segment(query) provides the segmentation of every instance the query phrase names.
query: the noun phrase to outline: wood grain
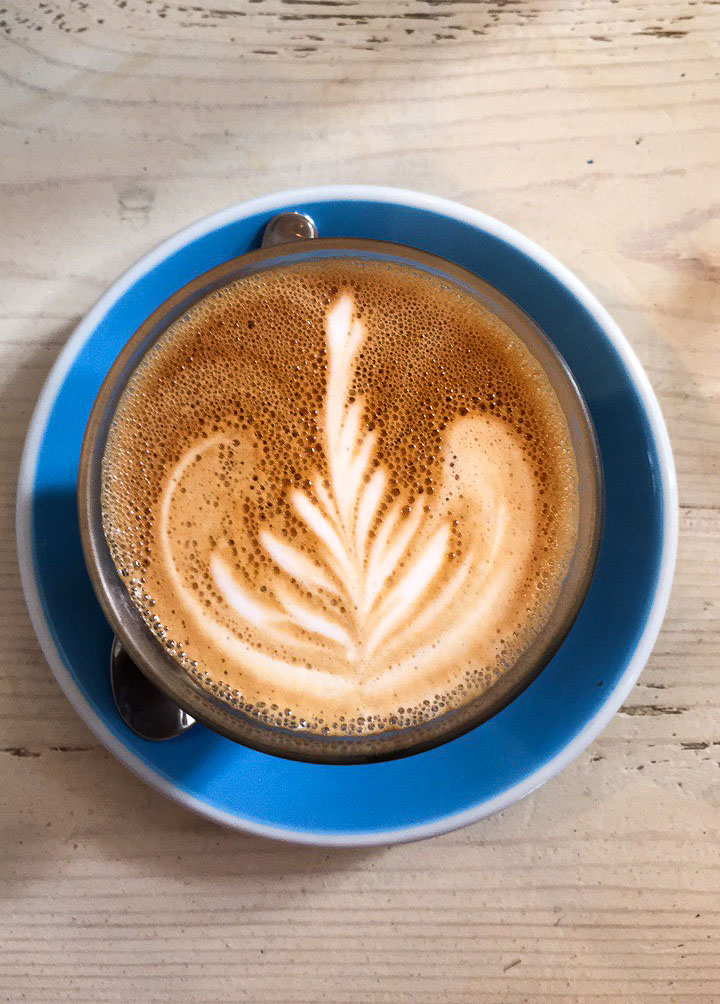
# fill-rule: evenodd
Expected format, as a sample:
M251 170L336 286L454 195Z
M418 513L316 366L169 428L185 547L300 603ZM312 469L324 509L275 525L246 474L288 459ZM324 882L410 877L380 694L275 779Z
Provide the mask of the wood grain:
M720 1000L720 715L719 664L720 310L720 4L715 0L475 0L232 0L221 5L143 0L0 0L1 238L0 249L0 595L3 599L0 647L0 1000L40 1002L408 1002L715 1002ZM680 477L682 538L673 596L664 628L641 682L604 734L571 768L520 804L484 823L426 843L366 851L335 851L286 847L224 831L176 807L141 785L98 746L59 692L33 638L19 588L13 540L13 502L18 458L31 409L48 369L76 322L116 275L159 240L193 219L240 199L290 186L341 181L393 184L439 193L487 211L534 237L584 278L619 320L651 376L668 420Z

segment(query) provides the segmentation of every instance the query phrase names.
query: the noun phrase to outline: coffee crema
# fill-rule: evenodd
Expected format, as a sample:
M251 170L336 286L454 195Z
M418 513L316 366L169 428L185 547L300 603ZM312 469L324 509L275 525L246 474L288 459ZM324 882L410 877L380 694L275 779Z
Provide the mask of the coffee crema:
M512 665L544 625L556 601L578 537L578 477L565 416L542 368L517 336L468 291L410 266L342 258L276 267L236 281L201 300L161 336L135 370L119 401L102 463L103 529L116 566L144 620L183 668L224 698L262 722L325 734L361 735L427 721L479 695Z

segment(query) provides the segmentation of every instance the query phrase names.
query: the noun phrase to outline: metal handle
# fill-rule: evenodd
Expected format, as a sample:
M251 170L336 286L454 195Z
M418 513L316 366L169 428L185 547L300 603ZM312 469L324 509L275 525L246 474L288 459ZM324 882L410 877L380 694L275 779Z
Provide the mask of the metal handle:
M271 219L265 227L261 247L267 248L302 240L315 239L318 235L317 226L311 218L305 214L294 211L287 211L279 214Z

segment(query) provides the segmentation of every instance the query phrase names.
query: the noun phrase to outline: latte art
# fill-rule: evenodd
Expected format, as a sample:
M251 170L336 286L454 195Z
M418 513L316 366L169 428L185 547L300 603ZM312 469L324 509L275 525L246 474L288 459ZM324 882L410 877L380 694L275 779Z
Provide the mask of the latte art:
M512 333L471 298L401 266L325 264L240 281L203 302L166 333L137 370L123 396L103 463L104 525L111 552L139 610L179 663L259 718L308 729L354 734L427 719L483 690L517 657L552 608L575 541L576 473L562 413L542 372Z
M354 317L353 299L345 293L328 312L326 321L327 389L322 425L328 477L312 472L312 493L294 490L290 501L302 527L302 547L267 530L260 530L258 539L273 567L263 595L253 595L228 560L228 541L221 539L209 553L209 569L219 597L263 644L253 648L219 626L210 628L210 615L186 587L173 553L171 523L180 521L171 504L177 491L186 485L189 468L198 476L209 463L208 477L217 465L220 444L230 445L222 436L192 446L172 472L161 506L161 533L167 567L172 569L175 587L226 656L248 659L261 675L271 673L287 685L294 677L299 689L309 688L318 694L384 690L406 673L418 673L426 662L434 663L436 644L463 646L483 615L482 593L486 601L511 585L507 551L502 547L513 530L506 503L489 488L499 472L488 470L488 485L473 494L474 479L466 486L479 510L485 513L489 534L450 571L452 516L444 503L429 507L399 498L383 509L390 474L382 465L374 466L377 433L363 428L364 401L358 397L348 404L356 357L366 335L363 323ZM474 611L463 616L456 611L450 627L438 628L438 621L463 588L473 600ZM509 462L521 492L528 479L521 452ZM330 671L302 668L309 659L326 658L331 651L334 664ZM265 654L279 646L296 656L292 662ZM465 434L482 438L487 426L481 419L477 429L466 429ZM434 632L434 645L422 645L428 631ZM403 659L392 667L392 656L403 652ZM522 515L532 523L534 515L531 507Z

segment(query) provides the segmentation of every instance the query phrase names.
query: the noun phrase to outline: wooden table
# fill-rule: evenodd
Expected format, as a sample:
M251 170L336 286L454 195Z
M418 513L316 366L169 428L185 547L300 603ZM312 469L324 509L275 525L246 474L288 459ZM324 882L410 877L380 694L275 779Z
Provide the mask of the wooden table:
M215 0L4 0L0 12L2 275L0 634L0 1001L353 1003L717 1002L720 998L720 699L719 680L720 290L720 7L716 0L383 0L229 0L216 9ZM667 416L680 477L682 537L674 590L665 626L642 680L604 734L564 773L511 810L460 832L420 844L361 851L293 848L223 830L162 799L117 764L85 729L51 677L30 628L18 582L13 534L15 477L26 424L47 371L77 321L114 277L166 235L218 207L283 187L341 181L400 185L439 193L487 211L535 238L580 275L616 316L646 367Z

